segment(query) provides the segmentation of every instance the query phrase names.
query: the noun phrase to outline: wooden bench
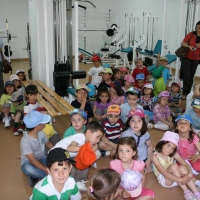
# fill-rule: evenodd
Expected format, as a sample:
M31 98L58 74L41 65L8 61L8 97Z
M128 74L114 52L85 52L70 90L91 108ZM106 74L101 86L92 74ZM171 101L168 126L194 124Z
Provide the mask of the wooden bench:
M46 108L48 112L52 117L56 117L62 115L68 115L74 108L65 100L56 93L50 88L43 83L42 81L38 80L30 80L26 81L21 81L25 88L26 87L31 84L34 85L36 85L38 89L38 92L37 99L40 105Z

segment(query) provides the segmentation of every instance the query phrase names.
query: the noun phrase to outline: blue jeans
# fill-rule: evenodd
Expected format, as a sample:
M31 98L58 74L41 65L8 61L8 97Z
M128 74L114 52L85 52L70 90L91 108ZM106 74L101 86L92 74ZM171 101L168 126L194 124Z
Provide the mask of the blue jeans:
M45 172L42 170L36 167L28 161L24 163L23 163L21 167L22 172L26 175L29 176L30 176L34 178L42 179L43 178L47 175L46 172ZM37 160L39 161L46 166L46 155L44 158Z

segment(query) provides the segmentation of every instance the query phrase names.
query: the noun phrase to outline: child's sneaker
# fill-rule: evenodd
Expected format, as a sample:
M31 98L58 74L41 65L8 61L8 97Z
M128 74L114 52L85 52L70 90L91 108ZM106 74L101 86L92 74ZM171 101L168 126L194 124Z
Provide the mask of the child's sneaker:
M153 124L152 123L148 123L148 126L147 124L148 129L152 129L153 128Z
M23 132L25 128L25 126L21 124L19 126L18 132Z
M77 186L80 191L87 191L87 186L86 188L85 183L89 182L87 181L81 180L83 181L77 182Z
M18 136L20 133L17 131L13 133L14 136Z
M197 200L197 198L190 190L186 190L185 192L184 190L184 196L185 200Z
M5 119L4 123L4 127L9 127L10 125L10 120L9 119Z

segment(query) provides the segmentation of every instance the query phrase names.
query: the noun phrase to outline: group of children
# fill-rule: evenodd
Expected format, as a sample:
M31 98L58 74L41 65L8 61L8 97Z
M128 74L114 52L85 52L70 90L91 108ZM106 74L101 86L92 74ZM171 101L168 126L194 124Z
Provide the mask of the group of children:
M165 66L158 66L153 73L155 78L154 88L149 82L149 71L144 67L141 59L137 58L135 62L137 67L133 74L129 74L129 70L124 67L119 69L103 68L99 57L95 55L92 59L94 66L89 72L89 82L95 85L98 92L93 106L87 101L89 89L85 84L78 85L75 92L76 98L71 104L75 109L70 114L71 126L64 132L62 140L59 136L55 140L51 140L54 136L58 136L50 124L51 118L46 111L41 109L37 101L38 90L36 86L30 85L24 89L20 82L23 78L19 79L18 74L23 72L18 70L15 75L11 75L10 80L5 83L5 91L0 100L1 111L4 116L3 120L6 127L10 126L10 119L14 120L13 134L18 135L23 131L23 136L20 143L21 155L21 170L28 178L28 182L31 187L40 179L34 188L30 199L34 200L39 199L82 199L79 190L87 190L87 199L114 199L119 195L124 199L128 198L142 200L154 199L154 192L144 187L145 175L153 171L159 182L163 187L173 187L179 185L183 190L185 200L200 199L200 194L198 190L200 183L193 175L200 172L200 159L199 155L200 149L199 137L200 133L199 121L200 111L200 99L197 93L189 108L183 115L181 108L180 84L174 81L171 86L171 91L167 92L164 76ZM91 178L88 189L85 186L83 181L87 180L90 166L97 168L96 160L103 156L113 155L115 159L110 161L110 168L98 170ZM156 128L166 131L154 150L148 128ZM160 58L160 62L167 64L166 58Z

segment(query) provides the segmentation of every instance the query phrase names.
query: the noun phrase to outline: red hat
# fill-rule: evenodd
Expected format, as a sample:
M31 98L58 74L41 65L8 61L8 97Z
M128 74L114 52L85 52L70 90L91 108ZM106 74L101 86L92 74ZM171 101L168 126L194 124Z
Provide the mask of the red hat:
M77 169L83 170L87 168L91 165L96 161L96 155L92 148L90 143L88 142L82 146L81 147L79 150L79 151L76 157L75 158L76 163L75 165Z
M127 72L128 74L129 70L126 68L128 67L121 67L119 70L122 72Z
M91 61L100 61L101 60L100 56L99 56L95 54L94 56L93 54Z

